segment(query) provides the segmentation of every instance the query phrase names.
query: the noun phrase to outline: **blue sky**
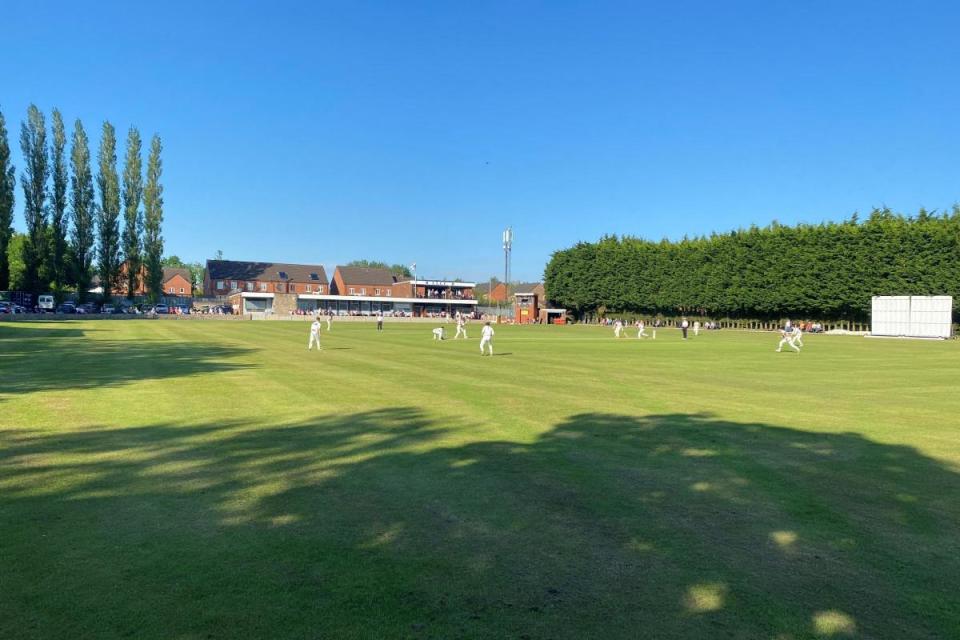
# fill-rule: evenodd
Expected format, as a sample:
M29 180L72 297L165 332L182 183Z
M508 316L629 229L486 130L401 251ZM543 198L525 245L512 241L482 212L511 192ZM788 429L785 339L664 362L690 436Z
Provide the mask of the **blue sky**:
M46 111L58 106L70 123L78 116L96 141L104 118L123 132L134 123L146 137L157 131L164 141L167 250L189 260L204 260L220 248L228 258L323 263L329 267L356 257L417 264L421 276L485 279L502 273L501 230L514 225L514 277L537 280L552 251L608 233L674 238L749 225L837 219L884 204L901 211L948 207L960 199L960 38L960 5L954 2L368 2L54 3L19 1L0 7L0 107L7 119L19 176L19 125L31 101ZM23 229L19 183L17 227Z

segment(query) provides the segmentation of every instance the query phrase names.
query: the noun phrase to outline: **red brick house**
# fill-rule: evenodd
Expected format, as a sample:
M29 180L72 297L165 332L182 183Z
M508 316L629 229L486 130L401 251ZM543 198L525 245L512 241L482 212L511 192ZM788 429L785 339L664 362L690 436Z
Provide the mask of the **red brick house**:
M204 275L204 296L209 297L226 296L233 292L239 292L255 294L278 293L314 293L325 294L329 292L325 268L321 265L308 265L284 263L240 261L226 260L208 260Z
M163 267L162 289L164 296L193 297L193 285L190 272L187 268ZM127 296L127 265L125 261L121 266L120 272L114 294L118 296ZM134 296L144 296L148 295L147 286L147 277L146 268L141 265L137 280L137 285L134 291Z
M193 287L190 270L182 268L165 267L163 270L163 291L166 296L189 297L193 297Z
M333 295L352 296L393 297L394 293L393 289L397 283L397 278L389 269L378 268L347 266L336 266L330 288Z

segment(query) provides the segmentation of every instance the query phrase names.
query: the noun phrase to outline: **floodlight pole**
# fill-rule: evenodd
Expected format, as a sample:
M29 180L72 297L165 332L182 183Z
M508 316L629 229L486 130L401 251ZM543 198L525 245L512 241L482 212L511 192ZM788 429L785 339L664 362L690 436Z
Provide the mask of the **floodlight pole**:
M513 235L512 227L508 227L502 234L503 246L505 257L505 268L504 272L505 276L505 298L504 302L508 304L509 295L511 258Z

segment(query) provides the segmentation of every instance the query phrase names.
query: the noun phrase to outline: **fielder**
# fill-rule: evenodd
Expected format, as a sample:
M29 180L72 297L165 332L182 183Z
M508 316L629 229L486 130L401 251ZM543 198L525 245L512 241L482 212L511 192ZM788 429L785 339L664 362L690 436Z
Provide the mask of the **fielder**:
M794 341L797 345L797 346L802 348L804 345L802 340L802 336L803 332L802 333L801 325L794 325Z
M445 338L445 330L443 327L439 327L432 330L433 340L438 340L443 341Z
M637 327L638 331L637 338L642 339L648 337L645 331L645 324L642 320L637 322Z
M489 322L486 322L481 332L480 352L482 357L484 354L484 346L488 347L489 355L493 357L493 350L492 339L494 335L494 330Z
M464 339L467 339L467 333L465 327L466 322L462 315L458 313L456 318L457 326L457 331L454 339L458 339L462 335Z
M790 324L789 319L781 331L781 339L776 350L777 353L781 352L784 345L784 343L798 353L800 353L800 349L796 343L799 331Z
M327 331L330 331L331 329L332 316L333 314L331 310L327 315L326 318Z
M623 330L623 325L622 321L618 319L614 324L614 330L615 338L621 338Z
M312 350L314 343L315 343L318 351L322 350L320 338L321 325L319 319L316 316L310 327L310 335L308 345L308 351Z

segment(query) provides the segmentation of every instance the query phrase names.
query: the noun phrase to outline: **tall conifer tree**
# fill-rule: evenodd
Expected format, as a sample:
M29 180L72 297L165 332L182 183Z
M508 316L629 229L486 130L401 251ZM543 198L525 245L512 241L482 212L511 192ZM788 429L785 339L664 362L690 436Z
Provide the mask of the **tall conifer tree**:
M65 285L68 278L66 264L67 240L67 220L65 215L67 206L68 172L65 154L66 142L66 134L61 114L56 108L52 110L52 134L51 157L52 189L50 193L50 214L49 254L50 262L49 275L53 282L55 289L59 290Z
M49 169L46 145L46 130L45 119L42 112L32 103L28 109L27 121L21 124L21 150L26 165L20 181L25 195L24 210L27 232L27 237L23 247L24 275L24 288L36 295L46 289L48 282L46 268L48 262L47 255L46 183L49 175Z
M11 156L4 116L0 111L0 290L6 290L10 288L10 268L8 250L13 234L13 223L15 196L15 169L11 162Z
M163 219L163 188L160 182L162 171L161 153L162 147L159 136L154 135L151 141L146 173L146 182L143 193L144 213L144 237L143 242L147 284L147 288L150 298L155 301L162 295L163 275L162 269L163 247L162 227Z
M100 202L97 208L98 246L98 272L103 290L103 299L109 302L118 279L121 262L120 231L119 225L120 207L120 194L119 179L116 168L116 144L115 129L108 121L103 125L101 142L98 157L99 168L97 182L100 194Z
M128 299L132 300L139 285L142 260L142 251L141 236L143 224L143 217L140 209L143 187L140 134L136 128L131 127L128 133L123 182L124 227L123 238L123 248L126 267L126 290Z
M94 220L96 206L88 138L79 118L75 123L72 139L71 154L71 215L72 219L71 240L71 251L73 279L77 285L78 293L81 302L85 301L90 286L94 256L95 229Z

